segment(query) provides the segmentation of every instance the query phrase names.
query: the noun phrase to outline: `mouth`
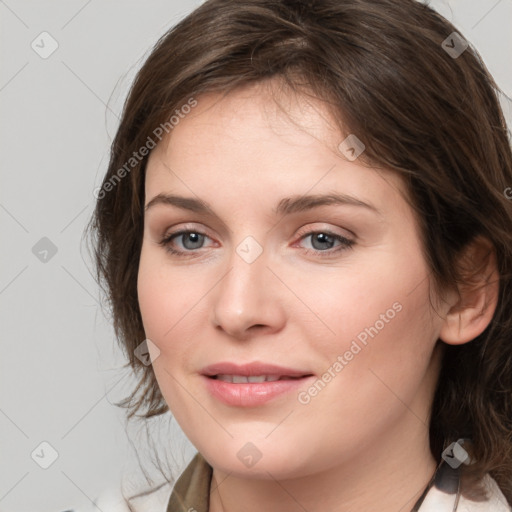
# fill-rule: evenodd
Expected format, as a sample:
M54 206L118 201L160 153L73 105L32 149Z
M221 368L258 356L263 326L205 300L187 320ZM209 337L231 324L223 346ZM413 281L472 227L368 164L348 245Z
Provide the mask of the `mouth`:
M307 375L313 375L307 370L286 367L273 364L260 362L255 362L238 364L233 362L221 362L212 364L203 368L200 373L208 377L215 378L222 380L229 379L230 383L234 379L239 382L254 382L273 381L283 379L301 378ZM258 380L241 380L239 379L250 379L256 378Z
M214 398L226 405L237 407L252 407L261 406L279 397L285 399L292 391L298 391L299 387L310 384L314 378L314 374L307 371L256 362L242 365L225 362L208 366L201 371L208 393Z

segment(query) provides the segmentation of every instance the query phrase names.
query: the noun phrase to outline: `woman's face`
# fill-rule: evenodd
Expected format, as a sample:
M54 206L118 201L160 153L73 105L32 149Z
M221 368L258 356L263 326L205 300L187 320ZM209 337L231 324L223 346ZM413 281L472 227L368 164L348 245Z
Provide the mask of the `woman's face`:
M305 475L356 460L371 464L395 450L406 451L409 443L428 446L428 415L439 366L438 350L434 351L442 320L431 309L429 298L429 271L423 257L418 232L412 212L400 192L402 185L396 175L363 166L357 155L360 145L352 153L339 134L322 103L298 97L280 110L261 86L251 86L225 96L205 95L197 98L198 104L150 154L145 185L145 221L138 282L138 294L146 337L152 342L153 369L166 402L188 438L214 467L240 475L281 478Z

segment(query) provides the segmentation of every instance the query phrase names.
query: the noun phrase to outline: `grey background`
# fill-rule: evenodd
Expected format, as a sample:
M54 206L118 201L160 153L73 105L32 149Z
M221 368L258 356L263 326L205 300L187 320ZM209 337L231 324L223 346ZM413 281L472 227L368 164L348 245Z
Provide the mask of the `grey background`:
M100 295L90 271L91 263L81 235L94 207L93 191L100 183L107 166L109 145L114 135L125 94L138 68L158 37L201 2L153 0L149 2L84 0L0 0L1 38L0 104L1 108L1 156L0 219L2 238L0 273L0 314L1 336L0 381L0 510L17 512L30 510L55 511L88 506L104 489L119 486L121 477L143 481L131 443L137 444L143 464L149 472L146 441L133 428L125 434L123 411L112 404L125 396L133 384L116 343L109 319L104 317L99 306ZM482 54L484 61L504 92L512 98L512 0L458 0L432 2ZM176 427L169 431L155 423L155 439L174 455L177 474L182 470L195 450ZM48 469L42 469L31 456L35 449L40 461L49 460L50 450L39 444L46 440L59 455ZM33 40L39 52L48 52L53 41L40 33L47 31L58 44L57 51L43 59L31 46ZM510 100L502 101L509 121L512 113Z

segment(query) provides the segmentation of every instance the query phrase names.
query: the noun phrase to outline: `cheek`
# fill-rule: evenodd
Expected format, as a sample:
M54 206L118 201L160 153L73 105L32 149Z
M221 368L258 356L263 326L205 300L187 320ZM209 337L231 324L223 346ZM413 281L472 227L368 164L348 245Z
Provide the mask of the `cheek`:
M148 257L145 257L144 251L142 251L138 275L137 289L139 306L146 336L156 342L160 346L158 342L166 330L167 321L165 311L172 311L165 302L169 299L169 294L164 293L165 287L161 280L157 266L152 265Z
M395 279L377 272L373 276L371 268L362 273L349 272L331 276L322 282L317 280L314 286L310 285L301 288L301 295L318 318L316 340L328 352L347 349L353 339L358 339L364 346L364 342L376 338L390 337L392 330L395 335L403 329L406 329L419 320L417 311L425 308L404 291L410 289L407 282L400 283Z
M161 348L166 339L170 338L175 330L179 320L190 310L198 291L197 283L193 286L183 278L183 274L179 269L172 271L170 266L166 265L165 258L159 251L152 248L143 247L139 267L137 287L139 305L145 331L147 337L155 340Z
M406 288L401 288L381 280L369 295L355 297L353 302L345 301L345 314L340 314L336 325L339 334L330 346L324 342L322 349L328 356L325 369L332 368L331 372L336 375L323 397L317 402L317 406L329 407L335 416L345 419L348 409L352 417L363 424L371 417L375 423L389 421L404 410L404 403L411 403L418 392L427 373L436 339L436 330L431 318L428 297L428 283L424 283L412 293ZM422 417L424 413L417 412Z
M328 411L332 420L325 424L324 433L330 440L330 447L349 439L356 445L360 437L365 438L377 431L383 431L405 414L410 414L410 407L419 418L426 418L427 412L416 401L423 388L422 381L429 372L429 365L436 338L429 313L428 286L424 284L409 295L401 288L381 280L378 287L364 287L365 291L373 291L370 295L361 294L349 300L340 293L337 296L345 310L339 310L335 318L335 310L331 310L331 320L337 335L317 340L314 350L315 356L322 353L324 366L314 389L305 389L299 400L304 410L298 409L307 419L315 411ZM340 441L338 432L345 432L346 440ZM316 447L324 450L324 445Z
M323 354L323 361L327 368L337 361L338 356L346 356L347 366L355 366L365 372L345 372L350 379L375 379L365 371L372 368L392 383L400 384L407 380L414 381L426 370L438 333L438 327L434 322L429 299L428 269L419 252L403 252L396 251L391 255L385 256L361 266L361 272L344 272L325 280L322 287L303 289L322 320L318 334L310 336L315 352Z
M192 281L190 272L184 272L182 268L169 266L165 260L165 256L154 250L147 250L143 248L140 261L137 286L139 306L146 337L153 341L160 350L160 356L155 362L154 367L157 377L167 377L162 372L166 369L174 374L188 369L188 362L193 354L200 350L199 345L201 338L198 334L198 321L204 324L207 304L205 297L209 288L214 285L206 277L203 279L196 276Z
M138 298L145 334L158 348L158 357L152 359L152 367L161 392L167 404L173 413L181 417L181 411L186 410L186 401L182 395L182 391L176 379L181 380L176 369L182 367L185 347L191 348L183 332L183 327L187 318L186 313L190 311L189 300L185 295L190 288L183 283L179 283L179 272L174 276L157 255L143 248L140 260L137 288ZM179 336L179 342L172 342Z

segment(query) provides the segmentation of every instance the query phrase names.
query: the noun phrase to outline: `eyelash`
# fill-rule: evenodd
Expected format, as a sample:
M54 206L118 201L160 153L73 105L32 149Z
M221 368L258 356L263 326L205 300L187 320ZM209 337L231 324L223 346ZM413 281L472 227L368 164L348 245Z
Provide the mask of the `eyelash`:
M328 230L317 230L308 232L301 236L300 241L312 235L319 234L324 234L334 238L340 242L340 245L336 248L322 251L313 249L304 249L307 254L319 256L323 258L331 257L340 252L348 249L352 249L355 242ZM170 234L162 239L159 243L170 254L180 257L184 257L192 255L194 250L179 251L171 247L171 240L182 235L193 233L208 237L205 233L197 230L181 230Z

